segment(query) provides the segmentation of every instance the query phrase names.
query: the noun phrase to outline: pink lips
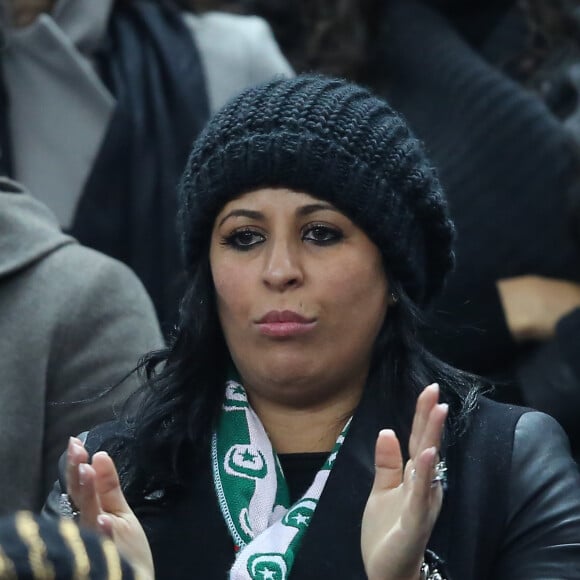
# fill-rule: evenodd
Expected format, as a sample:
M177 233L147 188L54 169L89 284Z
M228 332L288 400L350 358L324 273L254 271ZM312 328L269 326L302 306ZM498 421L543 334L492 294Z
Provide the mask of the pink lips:
M274 337L289 337L302 335L307 333L316 325L316 320L311 318L306 318L295 312L287 310L282 311L271 311L258 320L257 324L261 333L267 336Z

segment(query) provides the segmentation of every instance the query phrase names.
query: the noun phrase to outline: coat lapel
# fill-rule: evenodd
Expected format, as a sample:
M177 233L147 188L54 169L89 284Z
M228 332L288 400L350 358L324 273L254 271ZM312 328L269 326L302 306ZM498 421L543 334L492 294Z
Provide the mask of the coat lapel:
M393 423L382 405L377 405L376 397L365 396L358 408L345 441L341 449L296 558L291 574L292 578L299 579L342 578L347 570L349 580L366 579L360 548L360 537L362 516L374 477L374 450L376 438L380 429L392 427Z
M394 407L375 394L367 393L356 411L350 430L338 456L295 561L290 577L297 580L318 580L322 578L344 578L347 571L349 580L367 580L360 545L361 524L364 511L374 478L374 452L377 435L382 428L394 428L401 442L404 462L408 459L407 443L411 430L402 430L400 423L390 410ZM446 522L450 516L444 505L428 546L439 554L446 554L448 546L448 526ZM445 443L441 452L445 454Z

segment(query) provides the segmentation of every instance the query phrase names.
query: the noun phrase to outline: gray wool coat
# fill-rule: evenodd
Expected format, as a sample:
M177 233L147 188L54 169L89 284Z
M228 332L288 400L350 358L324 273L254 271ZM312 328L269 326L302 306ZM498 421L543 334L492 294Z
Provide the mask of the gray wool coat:
M131 370L146 351L162 346L162 339L152 304L142 285L129 268L119 262L78 244L74 239L61 233L56 219L47 208L11 181L0 178L0 515L19 509L39 509L57 475L57 462L69 437L112 417L130 392L136 388L138 380L134 374L99 399L99 394L116 384Z

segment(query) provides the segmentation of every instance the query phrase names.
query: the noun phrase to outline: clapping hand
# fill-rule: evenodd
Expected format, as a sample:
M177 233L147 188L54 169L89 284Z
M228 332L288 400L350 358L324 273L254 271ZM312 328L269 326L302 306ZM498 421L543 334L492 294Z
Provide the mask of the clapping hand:
M425 388L418 400L409 445L410 459L404 467L399 442L393 430L384 430L379 433L376 445L375 456L376 471L374 483L363 516L361 539L362 555L369 580L418 580L426 546L441 508L443 496L442 484L433 481L444 424L447 416L447 404L438 404L439 386L434 384Z
M154 569L151 551L143 529L127 502L121 489L118 475L112 459L106 452L95 453L90 465L88 453L79 439L71 437L67 451L67 490L71 500L80 512L80 525L103 533L112 538L122 556L131 563L142 580L154 580Z

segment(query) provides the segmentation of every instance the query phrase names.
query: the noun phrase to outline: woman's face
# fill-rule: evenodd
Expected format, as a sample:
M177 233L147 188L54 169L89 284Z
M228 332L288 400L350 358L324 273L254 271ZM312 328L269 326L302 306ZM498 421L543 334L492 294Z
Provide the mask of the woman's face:
M342 395L351 396L355 390L361 391L368 372L373 344L385 317L388 299L388 285L379 250L360 228L330 204L306 194L280 188L255 190L229 202L218 215L213 228L210 251L210 263L216 291L218 312L225 338L234 362L251 397L263 397L274 402L299 407L319 404Z

